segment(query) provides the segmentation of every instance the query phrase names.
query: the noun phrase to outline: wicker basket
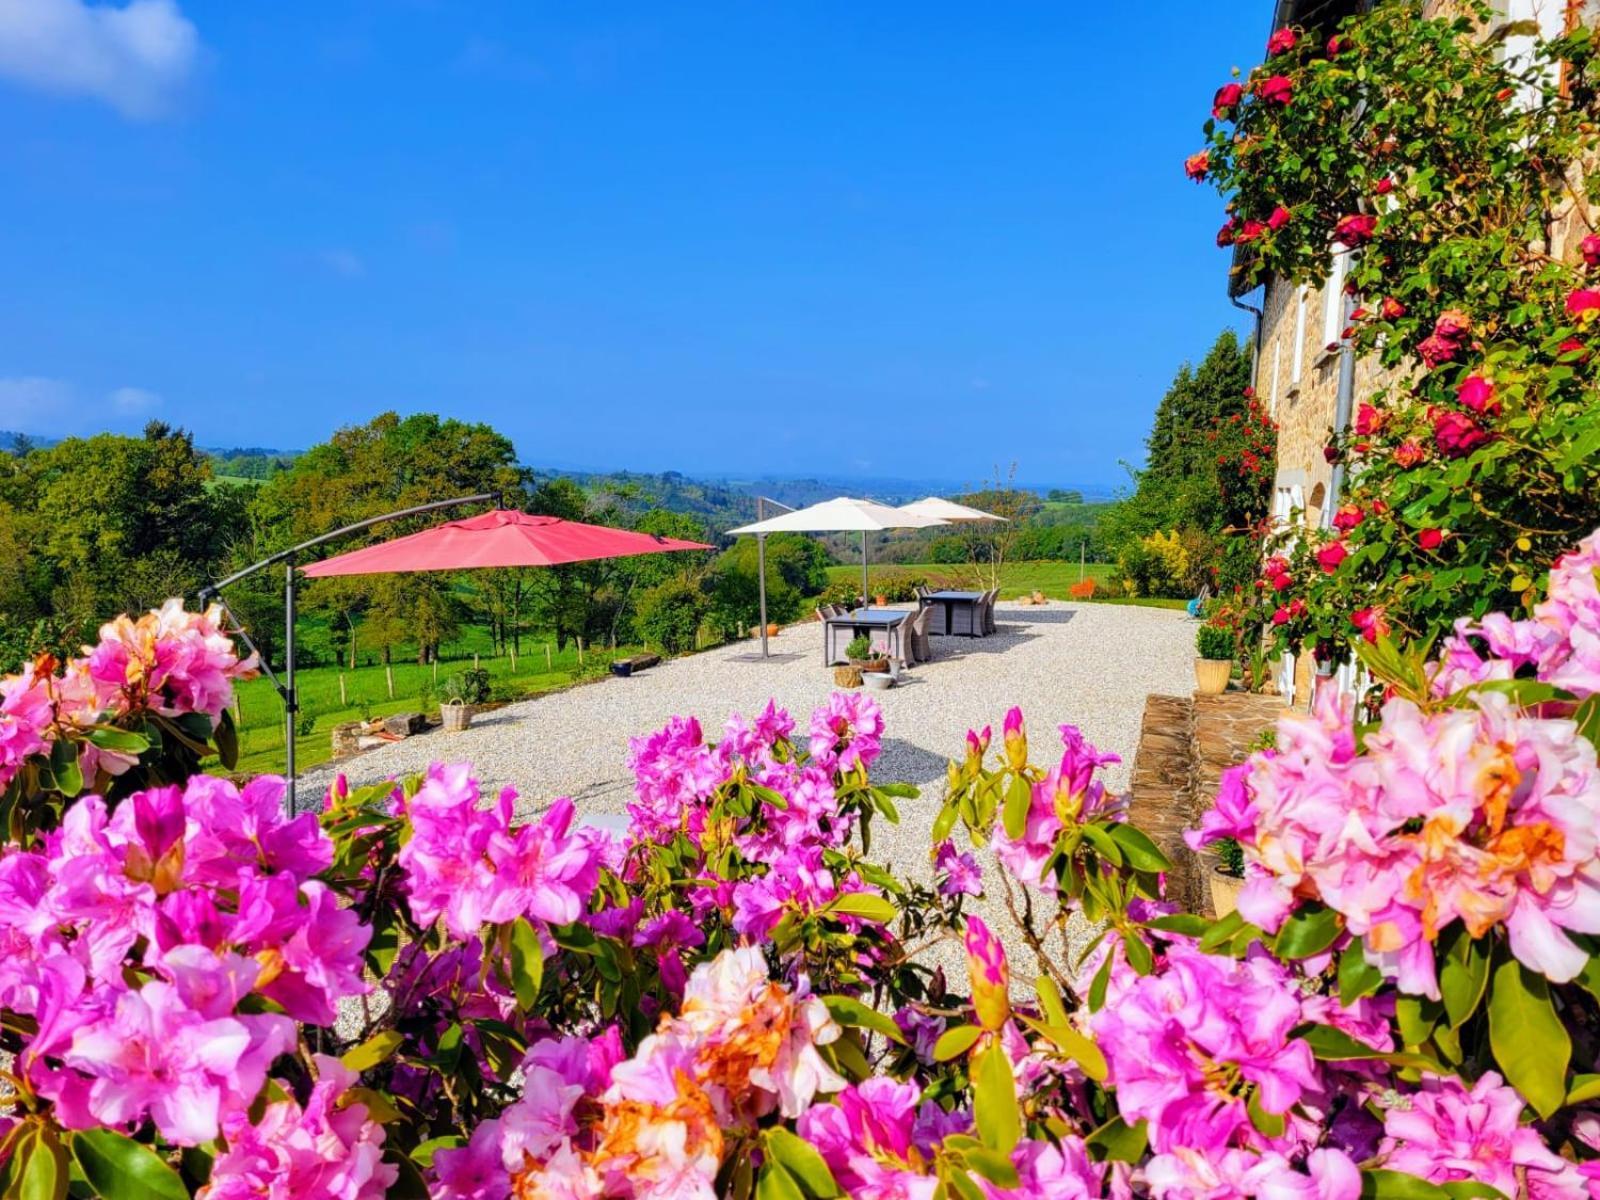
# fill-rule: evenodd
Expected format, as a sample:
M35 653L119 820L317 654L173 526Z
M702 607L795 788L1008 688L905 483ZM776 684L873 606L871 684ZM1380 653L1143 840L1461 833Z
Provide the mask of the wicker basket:
M470 728L474 710L473 706L460 701L452 701L442 704L440 709L443 729L447 732L461 732Z
M834 679L836 687L852 689L861 687L863 682L861 668L853 666L836 666L834 670Z

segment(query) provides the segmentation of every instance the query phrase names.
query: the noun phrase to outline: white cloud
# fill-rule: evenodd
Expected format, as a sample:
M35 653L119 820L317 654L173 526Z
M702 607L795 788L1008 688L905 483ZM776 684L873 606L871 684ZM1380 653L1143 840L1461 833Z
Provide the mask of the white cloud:
M116 389L110 394L109 399L114 410L122 415L135 415L147 412L161 403L161 398L157 393L138 387L125 386Z
M41 428L41 422L53 420L73 402L73 388L65 381L45 377L30 376L22 377L0 378L0 427L27 432L38 432Z
M154 119L170 112L176 97L194 69L201 48L196 27L183 16L175 0L135 0L120 6L77 0L0 0L0 77L56 94L90 96L107 102L130 119Z
M318 256L323 265L340 277L350 279L364 277L366 268L363 260L354 252L345 248L333 248L324 251Z

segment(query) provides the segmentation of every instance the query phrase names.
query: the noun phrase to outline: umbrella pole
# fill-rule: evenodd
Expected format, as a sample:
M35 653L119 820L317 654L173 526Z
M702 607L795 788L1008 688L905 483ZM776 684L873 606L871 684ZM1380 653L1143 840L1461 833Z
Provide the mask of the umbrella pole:
M763 659L769 657L767 604L766 595L766 579L765 534L757 534L758 556L760 635Z
M297 701L295 678L295 645L296 593L295 566L292 558L285 562L285 689L284 694L286 753L286 802L288 815L296 814L296 748L295 744Z
M869 603L868 584L868 553L866 532L864 529L861 534L862 562L862 606L866 607Z

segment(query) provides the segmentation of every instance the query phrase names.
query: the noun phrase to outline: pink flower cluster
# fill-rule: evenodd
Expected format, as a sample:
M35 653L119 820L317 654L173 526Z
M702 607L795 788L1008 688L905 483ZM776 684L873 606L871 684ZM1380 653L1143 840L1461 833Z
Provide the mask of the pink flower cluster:
M666 1017L630 1058L622 1059L614 1039L563 1039L536 1043L523 1063L524 1092L500 1117L477 1126L467 1147L437 1153L433 1194L438 1200L475 1200L516 1195L594 1198L623 1195L638 1200L714 1199L714 1181L733 1137L773 1114L792 1119L809 1110L819 1094L838 1091L846 1083L825 1064L817 1050L841 1033L819 999L771 981L760 949L727 950L691 973L679 1015Z
M0 1006L37 1021L38 1031L18 1056L18 1067L66 1127L119 1126L149 1117L167 1140L189 1146L210 1140L254 1101L273 1059L295 1047L297 1023L330 1024L340 998L363 994L362 957L371 933L315 875L329 865L333 850L313 816L283 817L281 781L263 777L242 791L224 781L200 775L185 786L136 792L111 812L98 796L81 799L36 851L11 847L0 858Z
M412 917L426 927L442 916L446 930L456 938L474 938L484 924L505 924L520 916L557 925L575 922L584 912L598 879L607 839L599 831L572 827L576 811L570 799L559 799L540 819L512 828L515 792L505 788L493 806L481 808L478 786L466 764L433 765L414 795L399 802L401 813L410 821L412 831L397 859L404 870Z
M1341 914L1350 933L1361 937L1367 959L1409 992L1439 997L1433 945L1443 930L1459 920L1473 939L1503 926L1513 955L1554 982L1571 981L1589 959L1568 934L1600 933L1600 778L1594 747L1566 716L1519 707L1503 692L1467 692L1460 704L1428 708L1398 697L1384 706L1380 727L1356 747L1349 703L1331 699L1309 717L1287 717L1280 722L1277 751L1257 755L1228 781L1190 844L1199 847L1226 835L1241 842L1250 869L1239 910L1271 932L1303 901L1318 900ZM1600 590L1595 582L1600 540L1596 535L1552 570L1549 597L1526 622L1495 616L1459 626L1433 676L1438 693L1526 672L1584 697L1600 686Z
M1096 777L1101 768L1121 761L1118 755L1103 753L1086 741L1077 726L1061 725L1060 734L1065 752L1044 778L1032 784L1025 826L1020 836L1012 838L1001 824L996 827L994 845L996 856L1008 872L1024 884L1053 893L1057 881L1043 870L1054 851L1059 837L1072 824L1109 814L1116 815L1125 807L1125 797L1109 796L1102 781ZM1019 732L1021 727L1020 713L1013 708Z

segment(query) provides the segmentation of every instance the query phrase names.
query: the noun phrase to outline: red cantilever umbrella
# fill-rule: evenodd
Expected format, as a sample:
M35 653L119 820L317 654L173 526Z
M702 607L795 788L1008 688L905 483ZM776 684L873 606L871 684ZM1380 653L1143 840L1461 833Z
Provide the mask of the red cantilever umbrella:
M318 577L440 570L544 566L665 552L713 549L709 544L499 509L312 563L302 569L307 576Z

